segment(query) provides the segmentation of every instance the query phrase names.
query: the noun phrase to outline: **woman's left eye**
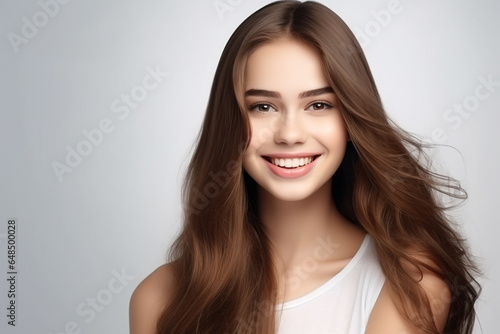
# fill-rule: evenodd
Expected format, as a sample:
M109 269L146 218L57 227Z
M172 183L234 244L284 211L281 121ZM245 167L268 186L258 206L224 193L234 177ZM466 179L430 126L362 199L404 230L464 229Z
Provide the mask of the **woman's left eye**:
M311 104L307 109L313 110L315 111L319 111L329 109L333 106L325 102L315 102Z

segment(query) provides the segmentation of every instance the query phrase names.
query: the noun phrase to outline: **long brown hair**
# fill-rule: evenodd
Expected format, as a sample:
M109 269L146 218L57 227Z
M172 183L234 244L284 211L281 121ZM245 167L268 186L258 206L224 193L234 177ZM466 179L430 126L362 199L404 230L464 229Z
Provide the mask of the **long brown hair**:
M387 282L396 293L395 301L404 317L426 333L439 333L433 321L432 303L413 276L408 273L408 263L419 270L425 268L435 273L447 283L451 293L451 303L444 332L458 334L471 334L475 318L474 304L481 289L472 275L477 272L461 237L453 228L440 197L465 199L466 194L458 182L433 172L425 160L425 145L393 124L385 113L369 67L359 44L347 25L330 9L316 2L278 1L263 7L245 20L234 32L223 51L215 75L202 128L187 173L183 189L184 209L184 227L170 250L171 266L175 279L168 305L158 322L158 333L275 333L275 311L277 284L268 240L259 220L255 203L257 185L242 168L242 154L247 146L251 135L243 98L244 69L250 53L264 43L286 35L303 41L315 48L322 59L329 82L340 102L340 108L351 139L343 162L333 177L332 195L341 213L372 235ZM409 253L409 249L421 251L427 261L423 261Z

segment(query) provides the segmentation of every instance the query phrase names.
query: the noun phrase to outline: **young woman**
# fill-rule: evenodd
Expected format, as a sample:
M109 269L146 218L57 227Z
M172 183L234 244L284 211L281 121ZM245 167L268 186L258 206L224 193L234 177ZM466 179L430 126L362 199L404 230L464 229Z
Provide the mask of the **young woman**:
M201 133L187 173L184 189L185 216L183 229L172 248L170 262L156 270L137 287L131 299L130 316L131 334L198 333L346 333L389 334L436 333L471 334L475 319L474 304L480 289L473 276L475 269L461 238L451 227L440 199L443 195L464 199L465 193L457 182L429 170L424 159L423 145L388 120L366 60L356 39L344 22L328 8L315 2L279 1L266 6L249 17L236 30L225 47L216 72Z

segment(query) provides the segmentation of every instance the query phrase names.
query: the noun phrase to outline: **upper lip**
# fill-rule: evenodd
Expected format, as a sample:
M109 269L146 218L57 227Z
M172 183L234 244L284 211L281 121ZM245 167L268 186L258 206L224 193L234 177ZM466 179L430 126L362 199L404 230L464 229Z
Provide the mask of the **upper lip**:
M314 157L319 155L321 154L315 153L305 153L299 152L301 153L282 153L266 154L262 156L265 157L274 158L287 159L299 158Z

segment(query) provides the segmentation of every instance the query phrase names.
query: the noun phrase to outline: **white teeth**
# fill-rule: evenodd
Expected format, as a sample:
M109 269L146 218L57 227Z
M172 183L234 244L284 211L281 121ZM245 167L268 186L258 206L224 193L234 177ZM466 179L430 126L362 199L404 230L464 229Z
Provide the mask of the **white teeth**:
M289 168L294 168L306 165L312 162L313 158L314 157L306 157L304 158L283 159L277 158L271 158L271 162L275 165L282 167Z

